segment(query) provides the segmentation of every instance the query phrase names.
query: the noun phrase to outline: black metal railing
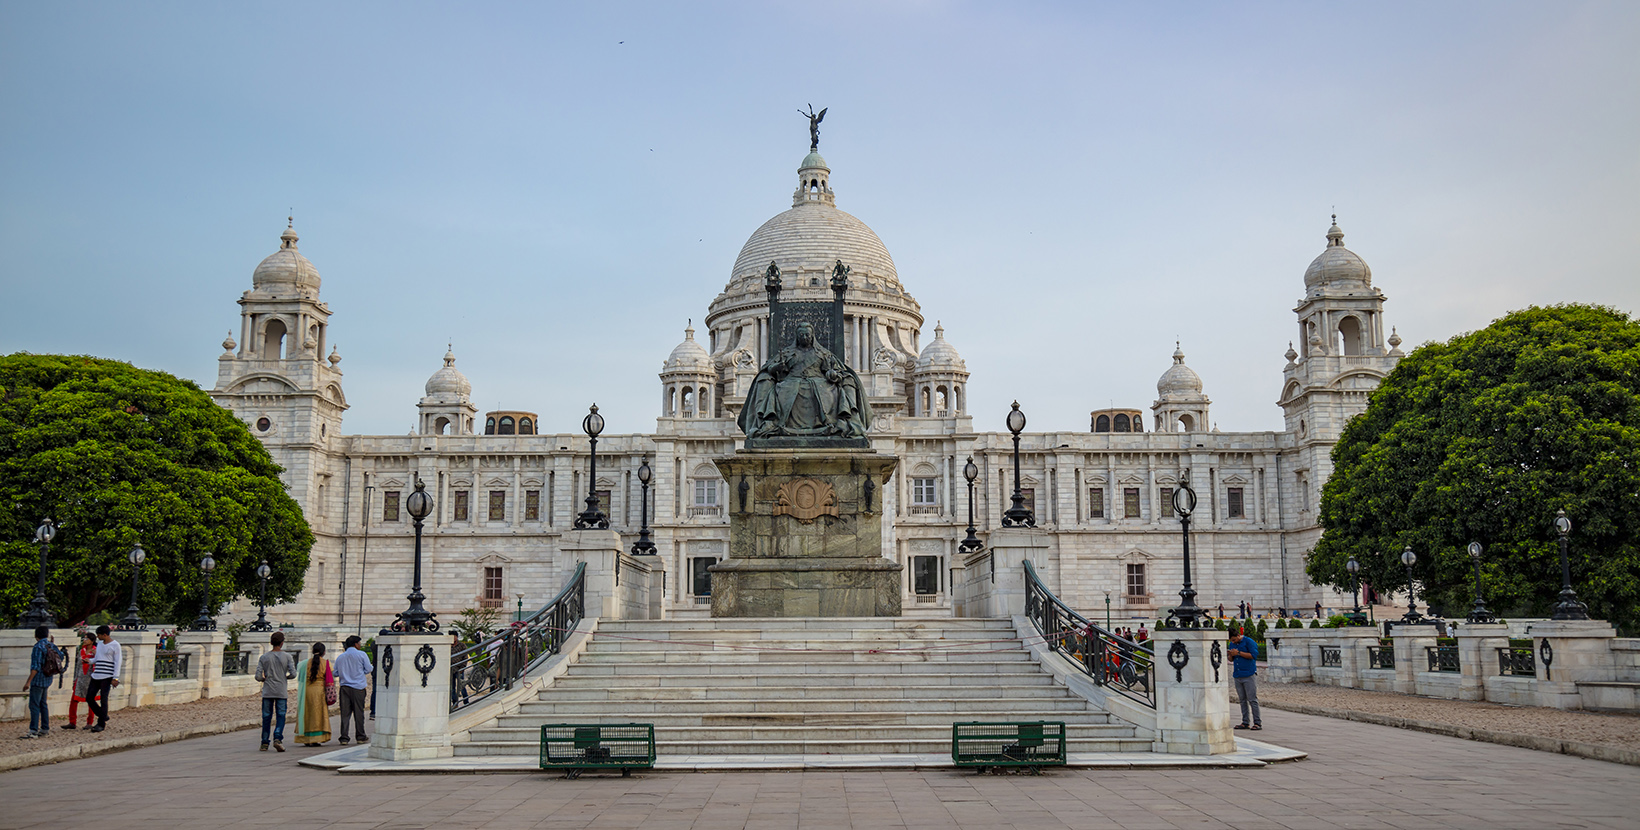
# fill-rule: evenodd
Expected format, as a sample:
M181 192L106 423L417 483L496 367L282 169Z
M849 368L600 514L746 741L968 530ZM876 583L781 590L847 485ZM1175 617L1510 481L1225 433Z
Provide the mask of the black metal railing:
M250 660L251 652L246 650L237 650L235 651L225 651L222 672L222 676L238 676L250 674Z
M1425 646L1428 664L1428 672L1440 672L1455 673L1460 671L1459 651L1457 646L1453 645Z
M154 680L186 679L188 675L190 654L178 651L158 651L155 656L154 673Z
M1027 560L1024 565L1027 590L1026 614L1050 648L1067 656L1098 685L1151 708L1155 708L1155 685L1154 656L1150 646L1120 637L1096 625L1060 601L1039 579L1031 563Z
M1338 646L1320 645L1320 667L1327 668L1340 668L1342 664L1341 655L1341 648Z
M1395 660L1393 646L1377 645L1379 646L1368 646L1368 668L1393 670L1395 666Z
M1536 658L1533 650L1530 646L1520 647L1511 646L1497 648L1501 676L1523 676L1536 677Z
M451 659L451 688L450 711L458 711L502 690L510 689L541 661L560 652L570 632L583 618L585 605L585 563L580 563L559 595L533 614L478 642L455 651Z

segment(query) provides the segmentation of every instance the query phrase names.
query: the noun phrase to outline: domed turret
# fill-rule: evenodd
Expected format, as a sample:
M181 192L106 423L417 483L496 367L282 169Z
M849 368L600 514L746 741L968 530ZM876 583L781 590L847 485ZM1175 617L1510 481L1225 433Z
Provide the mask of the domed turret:
M1203 384L1198 374L1184 364L1185 355L1177 342L1173 356L1174 364L1167 369L1159 379L1157 383L1158 394L1162 400L1169 400L1181 397L1192 397L1200 395L1203 389Z
M685 370L697 370L709 372L713 369L710 354L694 338L695 332L692 323L685 331L685 339L674 348L664 364L664 369L668 371Z
M320 288L320 275L310 261L300 254L297 246L298 236L293 230L293 218L281 238L281 248L261 261L253 273L253 288L258 291L272 293L318 292Z
M443 366L432 375L425 384L425 392L427 396L450 395L467 396L471 394L471 384L462 372L454 367L455 359L452 348L444 355Z
M1210 401L1204 394L1201 378L1184 363L1185 355L1177 341L1172 364L1157 381L1158 399L1152 406L1154 430L1158 432L1194 432L1206 429L1209 423L1208 416Z
M455 358L452 348L448 347L442 367L432 374L425 385L425 395L418 404L420 429L423 434L471 434L474 430L474 417L478 410L470 401L471 385L465 375L454 366ZM339 354L332 354L332 361L340 362Z
M945 339L943 326L937 321L934 340L923 350L917 361L916 368L917 373L940 369L966 371L966 365L955 348Z
M660 376L663 386L662 417L700 419L716 417L717 380L714 366L708 351L694 339L695 332L691 320L685 331L685 339L673 349L663 366Z
M945 339L943 326L937 321L934 338L923 350L916 362L912 375L913 384L916 391L912 413L913 417L951 417L965 414L966 396L965 387L970 375L964 362L955 348Z
M1306 290L1325 286L1329 287L1366 289L1371 283L1371 270L1361 257L1343 246L1344 235L1333 214L1333 223L1326 236L1328 244L1325 250L1311 262L1305 274Z

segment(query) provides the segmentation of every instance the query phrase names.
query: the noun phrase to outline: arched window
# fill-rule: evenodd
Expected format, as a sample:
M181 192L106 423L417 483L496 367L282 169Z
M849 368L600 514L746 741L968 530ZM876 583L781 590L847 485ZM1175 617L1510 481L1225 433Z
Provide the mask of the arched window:
M965 411L964 391L961 386L953 386L953 392L955 400L954 402L956 411L960 413Z
M693 388L687 387L682 390L681 404L683 417L693 417L695 410L695 394Z
M1101 414L1097 418L1095 424L1095 432L1105 433L1111 431L1111 423L1108 415Z
M1361 355L1362 336L1360 320L1353 316L1346 316L1339 323L1339 333L1342 344L1342 353L1348 356Z
M934 410L936 415L943 417L948 415L949 403L949 395L947 390L944 386L935 388Z
M448 418L441 417L437 419L434 428L435 434L443 435L448 433L450 425L450 422Z
M283 342L287 332L284 322L276 318L268 322L264 329L262 359L277 360L283 356Z
M486 421L485 434L488 435L492 435L496 434L496 421L494 417L487 417Z
M499 422L498 434L503 435L510 435L515 434L515 424L514 419L509 416L503 416Z
M931 390L927 387L923 387L921 391L920 402L920 410L918 414L925 417L930 415L931 403Z
M519 424L519 434L524 435L531 435L535 434L534 429L534 424L531 418L525 417L520 419Z
M697 403L698 417L705 418L711 416L711 411L708 388L703 386L699 388L697 395Z
M1129 416L1124 413L1119 413L1114 417L1113 428L1113 432L1131 432Z
M1178 422L1181 432L1191 432L1195 431L1195 423L1193 417L1187 413L1179 416Z

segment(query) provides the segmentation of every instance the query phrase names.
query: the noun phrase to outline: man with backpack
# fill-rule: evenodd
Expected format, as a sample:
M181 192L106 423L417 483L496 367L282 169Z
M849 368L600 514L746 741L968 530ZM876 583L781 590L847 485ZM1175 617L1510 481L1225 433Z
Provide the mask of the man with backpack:
M48 693L53 679L62 674L66 661L66 655L50 640L50 629L44 625L34 628L35 643L31 652L30 671L26 685L29 697L30 728L24 739L33 739L45 736L49 730L49 714Z

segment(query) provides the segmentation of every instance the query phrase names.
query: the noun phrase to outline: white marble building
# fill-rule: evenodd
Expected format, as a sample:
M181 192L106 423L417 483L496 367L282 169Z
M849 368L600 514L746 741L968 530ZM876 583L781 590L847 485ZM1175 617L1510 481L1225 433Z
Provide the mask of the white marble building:
M535 608L555 594L572 565L555 554L588 490L588 440L580 431L544 435L532 412L480 413L453 354L429 377L412 436L344 435L341 357L326 348L329 309L320 299L320 274L298 251L295 230L285 230L279 249L255 268L252 289L242 294L240 341L225 340L213 397L244 420L271 450L317 536L302 598L271 613L275 619L303 624L384 622L405 605L413 532L402 502L418 475L437 499L426 525L424 590L443 617L473 605ZM969 456L980 466L973 508L982 538L997 522L1012 493L1011 435L974 431L967 405L968 368L939 325L923 347L923 310L902 283L887 248L864 222L837 208L826 161L813 151L802 160L791 208L769 219L747 239L722 293L709 304L702 336L691 327L661 366L658 420L653 434L601 436L596 483L614 528L634 539L639 526L639 464L652 464L651 526L666 568L669 615L705 615L709 586L704 567L727 552L729 494L710 459L733 452L742 436L734 422L749 384L770 349L764 271L772 260L783 272L783 300L830 299L829 270L837 259L851 266L842 358L859 372L874 408L873 445L901 461L882 503L893 519L883 555L903 564L906 614L949 615L969 501L961 471ZM1040 570L1066 600L1094 616L1108 599L1117 618L1151 617L1175 602L1180 579L1179 526L1168 505L1173 487L1187 478L1201 497L1192 536L1195 574L1203 605L1306 608L1333 595L1309 585L1302 567L1320 532L1314 512L1337 434L1401 355L1398 336L1384 337L1383 296L1335 223L1322 253L1308 266L1296 314L1299 334L1282 374L1283 432L1213 431L1204 384L1177 349L1161 376L1149 416L1136 408L1093 411L1088 428L1024 434L1021 483L1050 544Z

